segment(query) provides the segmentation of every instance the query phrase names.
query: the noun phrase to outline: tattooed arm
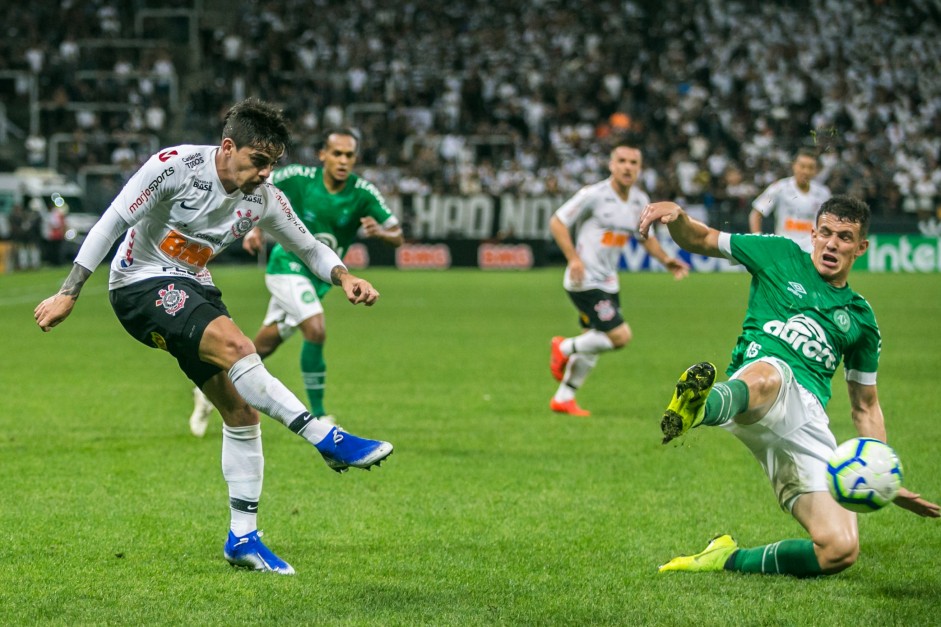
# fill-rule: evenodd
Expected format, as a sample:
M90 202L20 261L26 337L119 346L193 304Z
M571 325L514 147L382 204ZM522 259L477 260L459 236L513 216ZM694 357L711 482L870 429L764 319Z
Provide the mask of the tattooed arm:
M64 320L70 314L83 286L92 272L84 267L76 263L61 287L58 293L42 301L34 310L34 317L38 325L43 331L47 332Z

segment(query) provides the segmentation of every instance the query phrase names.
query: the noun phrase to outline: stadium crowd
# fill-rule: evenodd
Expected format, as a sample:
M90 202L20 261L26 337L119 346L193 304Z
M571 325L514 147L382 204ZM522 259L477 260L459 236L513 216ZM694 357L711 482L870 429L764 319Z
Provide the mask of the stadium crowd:
M72 174L91 164L113 164L130 174L150 154L149 145L134 140L142 134L156 136L162 146L184 138L216 142L220 112L245 95L278 101L295 125L294 160L313 162L321 129L346 124L364 133L363 174L389 195L414 193L569 194L604 173L611 139L635 136L645 154L645 186L651 196L704 207L713 222L744 231L750 202L767 184L790 173L790 162L799 146L817 147L821 160L820 179L835 193L852 193L867 201L880 218L912 224L937 217L941 188L941 7L931 0L802 0L785 4L743 0L600 0L592 2L473 0L452 3L418 0L388 5L369 0L239 0L226 4L232 21L198 20L198 67L186 67L192 59L178 30L171 38L143 48L106 48L100 41L133 39L135 15L147 2L61 0L12 6L6 17L6 37L0 40L0 70L26 70L38 76L43 115L29 161L41 166L50 136L69 132L56 166ZM22 84L0 90L4 100L22 99ZM107 107L83 109L69 103L107 102ZM191 2L177 0L160 5L188 9ZM100 77L77 70L106 71Z

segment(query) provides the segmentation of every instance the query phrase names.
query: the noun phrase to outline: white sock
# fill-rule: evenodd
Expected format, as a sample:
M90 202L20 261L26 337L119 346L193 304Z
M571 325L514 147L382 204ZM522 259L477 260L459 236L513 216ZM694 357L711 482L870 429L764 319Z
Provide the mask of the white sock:
M571 356L568 362L564 376L554 396L554 400L558 402L564 402L574 399L577 389L581 387L588 375L596 364L598 359L597 355L589 355L581 353L576 353Z
M236 362L227 373L239 393L252 407L278 420L293 431L314 444L318 443L330 432L333 427L320 421L310 419L306 406L282 383L268 372L257 354L253 353Z
M240 537L257 530L257 511L262 489L264 463L260 425L232 427L223 424L222 455L222 472L228 486L231 517L230 528L233 534Z
M614 350L614 344L606 333L593 329L591 329L578 336L564 340L561 344L562 351L568 355L573 354L588 354L593 355L604 352Z

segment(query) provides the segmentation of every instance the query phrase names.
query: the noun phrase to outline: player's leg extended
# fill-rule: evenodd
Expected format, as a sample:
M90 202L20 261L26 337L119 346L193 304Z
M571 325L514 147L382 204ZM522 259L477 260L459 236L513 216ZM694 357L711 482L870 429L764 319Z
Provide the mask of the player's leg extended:
M300 400L277 379L268 372L255 352L253 343L244 336L232 320L224 315L214 319L206 328L200 341L199 350L200 359L227 370L229 378L240 396L255 409L274 418L314 445L331 468L341 472L352 466L365 469L378 464L392 453L392 445L387 442L364 439L340 430L336 427L314 419Z
M811 533L811 539L786 539L766 545L748 548L737 547L728 535L713 541L707 549L697 555L677 557L660 567L660 572L675 571L699 572L721 570L762 574L782 574L802 577L835 574L851 566L858 556L859 546L856 514L841 507L825 492L810 492L798 496L792 508L792 515Z
M699 425L719 426L733 420L740 424L753 424L762 418L777 399L782 385L781 373L773 366L766 362L756 361L742 369L732 380L715 384L715 367L707 362L693 365L682 374L676 386L673 397L661 421L664 444Z

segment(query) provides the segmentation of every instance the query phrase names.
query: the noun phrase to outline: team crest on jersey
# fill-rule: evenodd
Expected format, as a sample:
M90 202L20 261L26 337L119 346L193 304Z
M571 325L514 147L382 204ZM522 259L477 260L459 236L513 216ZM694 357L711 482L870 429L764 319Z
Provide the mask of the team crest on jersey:
M155 306L162 306L166 313L173 316L183 308L188 297L187 293L181 289L175 289L175 284L170 284L164 289L160 289L158 293L160 298L155 301Z
M249 209L244 212L244 216L241 210L236 211L237 218L236 222L232 225L231 231L234 237L238 238L242 237L254 228L255 223L261 218L252 215L252 211Z
M850 330L851 324L849 313L842 309L838 309L833 314L833 319L839 329L844 333Z
M596 304L594 308L600 321L606 322L612 320L618 312L610 300L602 300Z

